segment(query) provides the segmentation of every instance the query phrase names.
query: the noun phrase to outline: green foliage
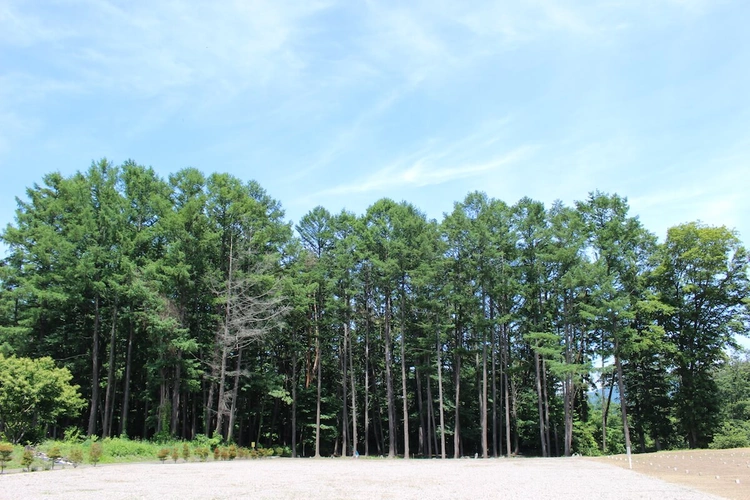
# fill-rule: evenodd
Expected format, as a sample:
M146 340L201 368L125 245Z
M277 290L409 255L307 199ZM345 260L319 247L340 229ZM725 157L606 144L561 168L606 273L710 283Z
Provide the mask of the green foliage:
M83 462L83 454L82 449L76 446L72 448L69 452L68 456L68 460L72 463L74 468L77 468L78 465Z
M89 462L95 466L101 460L102 454L102 446L100 442L95 442L90 445L89 451Z
M12 457L13 450L13 445L9 443L0 443L0 473L3 473L7 463L11 461Z
M20 462L22 466L29 472L31 471L31 467L34 461L34 455L32 449L26 448L23 452L22 457Z
M195 453L199 458L201 462L205 462L210 453L210 449L208 447L204 446L200 446L195 449Z
M596 427L592 422L584 422L579 420L575 420L573 428L573 452L586 456L597 456L601 454L600 446L595 437Z
M78 392L79 386L71 384L72 374L65 368L57 368L51 358L47 357L34 360L26 358L5 357L0 353L0 420L3 424L3 437L13 443L18 443L25 438L38 439L42 425L55 423L59 417L67 415L73 416L86 404Z
M733 421L731 422L725 422L722 426L720 431L714 434L713 440L708 447L715 449L740 448L750 447L750 422L746 421Z
M48 450L47 455L51 462L51 466L52 470L54 468L54 464L56 460L62 457L62 454L59 446L55 445Z

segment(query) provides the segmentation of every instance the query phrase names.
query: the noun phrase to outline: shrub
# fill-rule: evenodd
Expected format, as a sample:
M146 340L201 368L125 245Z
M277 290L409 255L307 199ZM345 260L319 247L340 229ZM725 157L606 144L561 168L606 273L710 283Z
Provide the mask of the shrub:
M72 426L65 429L64 434L64 440L66 443L75 444L83 442L85 439L80 429L76 426Z
M222 447L220 451L221 460L223 460L225 461L229 459L229 452L228 448L224 447Z
M83 462L83 454L81 448L75 447L70 450L69 454L68 459L72 464L75 469L79 464Z
M279 446L274 449L274 451L275 455L280 457L283 456L284 456L284 449L280 446Z
M89 449L89 462L95 466L101 460L102 452L102 447L101 443L93 442Z
M4 468L6 467L6 463L12 460L13 446L8 443L0 443L0 474L4 473Z
M228 447L227 451L228 459L230 460L234 460L237 456L237 447L233 444Z
M708 446L713 449L743 448L750 446L750 425L743 422L725 422L722 427L720 432L714 435L713 441Z
M26 448L23 453L21 460L21 464L27 471L31 472L31 466L34 460L34 456L32 450L28 448Z
M201 462L205 462L210 452L208 447L204 446L200 446L195 449L195 453L199 458Z
M59 447L55 445L48 451L47 455L50 460L51 465L51 469L55 468L54 467L54 464L57 459L61 458L62 454Z
M214 460L220 460L221 450L219 447L215 447L213 450L213 454Z
M119 437L115 438L107 438L102 441L106 446L108 456L115 457L138 457L149 458L153 457L155 447L152 443L124 438Z
M183 443L182 450L182 456L186 463L189 460L191 453L188 443Z
M177 463L179 456L178 448L176 446L172 448L171 453L171 458L173 459L174 463Z
M168 448L162 448L157 451L157 458L163 463L165 462L168 457L170 452Z

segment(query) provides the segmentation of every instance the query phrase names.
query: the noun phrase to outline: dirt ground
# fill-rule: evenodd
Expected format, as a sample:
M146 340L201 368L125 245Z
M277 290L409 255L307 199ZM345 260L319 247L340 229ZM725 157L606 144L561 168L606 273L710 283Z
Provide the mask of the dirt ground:
M671 483L678 484L733 500L750 500L750 448L724 450L696 450L673 452L663 452L633 455L633 470ZM629 468L625 454L595 459L597 462L617 465L624 468Z
M551 459L430 460L344 459L281 459L273 459L199 463L149 463L114 465L25 473L18 472L0 476L0 499L141 499L145 498L214 499L244 498L263 499L436 499L545 499L566 500L599 499L716 500L715 496L612 465L618 460L598 461L579 458Z

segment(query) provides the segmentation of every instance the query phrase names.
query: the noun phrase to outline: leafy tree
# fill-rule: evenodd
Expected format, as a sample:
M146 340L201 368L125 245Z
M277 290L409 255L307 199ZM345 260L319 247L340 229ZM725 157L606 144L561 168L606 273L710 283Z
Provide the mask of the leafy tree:
M73 416L81 409L84 403L78 392L78 386L70 384L72 375L67 369L56 367L52 359L47 357L34 360L26 358L6 357L0 354L0 424L4 438L13 443L19 443L24 437L34 439L40 435L43 425L54 424L60 417L68 415Z
M736 234L724 227L712 227L696 223L689 223L671 228L658 254L658 265L654 272L657 280L660 300L672 308L673 314L663 314L660 322L676 349L675 361L678 386L675 401L678 421L690 448L708 446L719 423L720 407L719 395L712 369L724 358L724 349L734 344L734 335L744 333L748 314L747 306L743 301L748 295L748 255Z
M0 443L0 474L4 472L7 462L11 461L12 457L13 449L13 445L9 443Z

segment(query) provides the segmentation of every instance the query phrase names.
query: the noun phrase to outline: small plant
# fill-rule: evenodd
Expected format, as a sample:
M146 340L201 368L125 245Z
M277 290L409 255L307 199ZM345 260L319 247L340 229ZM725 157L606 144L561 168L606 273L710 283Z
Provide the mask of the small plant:
M53 469L56 461L57 460L62 457L62 454L60 450L59 446L54 446L48 451L47 455L50 460L51 467L49 468Z
M79 464L83 462L83 454L81 449L77 447L71 449L69 454L68 459L72 464L75 469Z
M283 447L279 446L273 449L276 456L280 456L278 457L284 456L284 451Z
M13 446L8 443L0 443L0 474L4 473L4 468L6 467L6 463L12 460Z
M171 451L171 458L173 459L174 463L177 463L179 456L178 448L177 447L173 447Z
M219 447L218 446L213 449L213 454L214 460L218 460L220 459L221 451Z
M247 448L241 447L237 449L237 456L241 459L245 459L247 458L249 454L249 450Z
M195 453L199 458L201 462L205 462L210 452L209 453L209 448L205 446L201 446L195 449Z
M221 460L225 461L229 459L229 454L230 456L229 449L225 447L222 447L220 452Z
M191 455L191 451L189 446L188 443L183 443L182 450L182 456L186 463L187 462L188 462Z
M28 448L24 450L21 460L21 464L29 473L31 470L31 466L34 460L34 456L32 450Z
M100 461L102 454L102 447L100 443L94 442L89 449L89 462L95 466Z
M157 458L163 463L165 462L168 457L170 452L168 448L162 448L157 451Z
M234 460L237 456L238 452L237 451L237 447L233 444L228 447L227 452L229 461L230 460Z
M72 426L65 429L64 434L64 438L63 438L66 443L75 444L82 442L85 439L79 428L75 426Z

